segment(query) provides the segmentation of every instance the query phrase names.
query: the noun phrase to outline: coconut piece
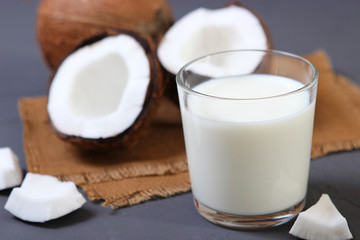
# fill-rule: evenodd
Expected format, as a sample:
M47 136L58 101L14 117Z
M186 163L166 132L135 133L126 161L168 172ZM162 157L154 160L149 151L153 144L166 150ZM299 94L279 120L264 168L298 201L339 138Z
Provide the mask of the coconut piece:
M21 168L19 160L15 153L8 147L2 147L4 148L0 148L0 190L2 190L16 186L20 185L22 181L23 177L23 172Z
M48 66L51 70L55 70L65 57L77 46L87 39L113 28L121 28L135 31L150 37L156 42L171 25L173 22L173 15L169 3L165 0L135 0L95 0L97 1L85 0L78 1L70 0L41 0L38 6L36 26L37 36L43 57Z
M148 128L158 106L160 98L163 94L166 85L162 76L159 63L154 52L154 46L151 41L133 32L121 30L108 34L104 34L88 40L64 60L57 70L50 84L47 107L51 126L58 136L65 140L85 148L102 150L122 146L128 147L135 145Z
M5 209L15 216L25 221L36 222L43 222L58 218L78 209L86 202L85 198L78 191L74 183L72 182L61 182L56 178L52 176L31 173L27 173L21 186L13 189L5 205Z
M260 16L248 8L238 3L234 3L222 8L214 9L198 8L190 12L175 22L165 34L159 45L157 53L161 64L172 76L167 94L171 99L177 98L175 76L182 66L190 61L202 56L217 52L240 49L267 49L272 47L269 30ZM241 65L236 65L236 74L239 74L239 68L243 68L244 73L253 71L261 60L261 55L255 58L243 57L235 57L226 61L241 62ZM235 69L223 68L221 62L215 62L209 65L201 66L197 71L202 74L207 73L207 75L214 77L226 71L229 75Z
M332 202L328 194L322 194L318 202L307 210L300 213L294 224L290 230L289 233L293 235L304 239L315 240L337 240L352 239L352 235L350 231L346 220L340 213L337 209Z

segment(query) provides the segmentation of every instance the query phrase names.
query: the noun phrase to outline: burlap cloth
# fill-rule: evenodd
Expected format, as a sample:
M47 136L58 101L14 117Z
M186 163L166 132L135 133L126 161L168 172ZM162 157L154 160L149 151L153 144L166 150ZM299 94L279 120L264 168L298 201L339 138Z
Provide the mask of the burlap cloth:
M90 200L102 200L104 206L110 206L114 208L131 205L151 199L169 196L191 190L190 184L179 112L177 107L168 102L164 101L158 113L158 117L147 134L135 148L98 153L79 149L58 139L50 129L47 123L46 97L37 97L33 98L24 98L19 101L19 109L24 127L24 142L27 166L29 172L54 175L63 180L71 180L84 190ZM317 68L320 76L314 128L312 154L312 159L331 152L360 148L360 90L346 78L333 72L329 58L324 51L320 50L306 56Z

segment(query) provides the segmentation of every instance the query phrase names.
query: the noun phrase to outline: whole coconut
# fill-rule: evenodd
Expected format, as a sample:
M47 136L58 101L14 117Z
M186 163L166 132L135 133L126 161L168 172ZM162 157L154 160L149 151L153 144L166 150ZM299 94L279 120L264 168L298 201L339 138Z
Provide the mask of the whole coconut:
M77 46L86 39L99 34L112 28L120 28L127 29L138 32L153 39L156 44L173 22L173 15L169 3L165 0L67 0L41 0L37 12L37 23L36 21L37 36L43 57L50 70L56 69L63 59Z

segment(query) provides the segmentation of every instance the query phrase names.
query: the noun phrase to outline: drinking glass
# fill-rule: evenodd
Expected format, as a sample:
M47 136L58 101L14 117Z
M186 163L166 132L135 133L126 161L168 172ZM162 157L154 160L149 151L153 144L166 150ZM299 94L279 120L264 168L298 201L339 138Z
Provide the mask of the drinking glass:
M202 216L213 223L232 228L249 229L263 228L278 225L289 221L303 209L307 190L318 75L316 68L307 60L294 54L272 50L236 50L215 53L193 60L182 68L176 76L188 164L195 207Z

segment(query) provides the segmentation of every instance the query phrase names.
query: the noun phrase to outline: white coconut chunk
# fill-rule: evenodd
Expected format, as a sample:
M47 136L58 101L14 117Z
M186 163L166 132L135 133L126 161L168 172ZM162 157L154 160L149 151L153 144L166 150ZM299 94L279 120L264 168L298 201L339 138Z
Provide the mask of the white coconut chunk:
M268 46L268 40L265 31L258 18L252 12L245 8L233 5L228 7L212 10L204 8L198 8L187 14L180 19L167 31L158 48L158 56L161 63L168 72L175 74L187 63L197 58L213 53L223 51L243 49L266 49ZM198 70L203 73L207 72L212 76L222 74L222 71L229 73L234 70L236 74L245 74L249 73L257 66L263 56L259 54L257 57L238 57L226 60L234 62L234 69L220 69L229 62L214 62L209 67L203 66L203 70ZM215 70L219 73L210 74Z
M124 34L114 36L110 36L90 45L81 48L68 56L59 67L49 89L48 108L49 116L56 129L64 134L94 139L111 137L120 134L133 124L141 112L145 99L150 80L150 64L144 49L134 38Z
M78 191L74 183L72 182L61 182L56 178L52 176L31 173L27 173L21 186L13 189L5 205L5 209L15 216L25 221L36 222L43 222L58 218L78 209L86 202L85 198Z
M15 153L8 147L2 147L4 148L0 148L0 190L6 189L9 188L20 185L22 181L23 177L23 172L21 168L19 160Z
M293 235L304 239L313 240L337 240L352 239L352 235L350 231L346 220L340 213L337 209L332 202L328 194L322 194L318 202L307 210L300 213L294 224L290 230L289 233Z

